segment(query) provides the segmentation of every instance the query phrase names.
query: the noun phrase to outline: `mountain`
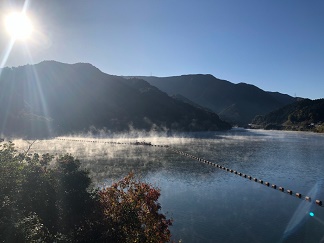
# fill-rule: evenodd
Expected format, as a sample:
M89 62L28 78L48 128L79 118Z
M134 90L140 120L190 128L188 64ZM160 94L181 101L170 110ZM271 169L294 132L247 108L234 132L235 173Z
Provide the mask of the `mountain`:
M266 115L262 116L257 116L252 122L252 127L256 128L273 129L312 131L319 132L324 132L324 99L313 100L305 99L283 107Z
M251 122L256 115L262 115L288 104L295 102L295 98L288 95L275 92L267 92L253 85L244 83L234 84L228 81L218 79L211 75L206 75L199 74L195 75L186 75L170 77L155 77L139 76L143 79L170 95L180 95L203 107L205 107L215 112L223 119L233 124L244 126Z
M67 133L87 131L90 127L103 128L113 131L124 131L131 128L148 130L153 129L160 130L165 129L181 131L222 130L231 128L229 124L220 120L215 113L209 112L172 98L143 80L139 79L125 79L121 77L106 74L90 64L83 63L71 64L65 64L53 61L45 61L35 65L29 65L13 68L5 68L0 71L0 103L0 126L2 135L37 137L58 135Z
M191 105L198 108L206 110L206 111L213 112L213 111L205 107L201 106L196 103L194 103L194 102L179 94L175 94L177 95L171 95L171 97L178 100Z

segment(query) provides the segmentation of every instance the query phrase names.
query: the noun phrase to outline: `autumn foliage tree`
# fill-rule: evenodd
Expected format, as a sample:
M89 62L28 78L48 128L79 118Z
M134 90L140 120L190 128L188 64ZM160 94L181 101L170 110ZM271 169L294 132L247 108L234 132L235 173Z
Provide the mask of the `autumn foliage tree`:
M0 242L142 242L166 242L170 240L170 232L171 220L167 219L160 211L161 207L158 201L160 191L148 184L135 179L134 175L130 174L110 187L103 189L91 189L91 180L88 173L80 168L81 163L70 155L59 156L54 162L54 157L48 154L40 155L36 153L31 155L27 153L19 153L15 148L13 142L0 145Z
M161 192L150 185L139 181L134 178L134 174L131 173L123 179L109 187L106 188L99 192L100 203L103 207L104 218L112 220L117 239L119 237L127 242L168 242L170 239L170 235L169 226L172 224L170 219L166 219L165 215L158 213L162 206L157 202Z

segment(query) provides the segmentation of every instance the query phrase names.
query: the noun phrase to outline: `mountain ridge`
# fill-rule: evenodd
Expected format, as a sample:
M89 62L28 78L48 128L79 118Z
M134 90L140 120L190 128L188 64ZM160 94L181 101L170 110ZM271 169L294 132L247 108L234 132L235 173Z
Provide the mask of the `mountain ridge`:
M277 92L268 92L263 90L252 84L242 83L235 84L225 80L216 78L210 74L196 74L192 75L186 75L167 77L138 76L170 95L180 95L199 105L207 108L215 112L223 119L233 124L244 126L251 122L256 115L262 115L290 103L295 102L295 98L288 95ZM235 107L235 115L233 112L233 107Z
M0 109L1 118L0 123L1 133L19 136L50 136L76 132L84 132L93 125L99 129L105 128L114 131L124 131L130 128L147 130L152 129L160 130L181 131L222 130L230 129L230 125L220 120L215 113L207 112L172 98L165 93L143 80L137 79L125 79L119 76L105 74L93 65L85 63L67 64L54 61L44 61L38 64L3 69L0 78L0 101L2 105Z

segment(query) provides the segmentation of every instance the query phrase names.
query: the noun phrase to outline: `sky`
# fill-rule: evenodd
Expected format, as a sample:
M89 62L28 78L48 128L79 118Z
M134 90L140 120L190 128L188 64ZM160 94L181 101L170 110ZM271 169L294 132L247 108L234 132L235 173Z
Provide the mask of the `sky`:
M315 99L324 98L324 0L302 0L157 0L17 0L0 0L0 66L13 67L38 63L45 60L54 60L66 63L87 62L97 67L102 71L109 74L130 76L135 75L166 77L187 74L211 74L216 77L235 83L243 82L255 85L266 91L276 91L294 96ZM22 11L23 5L35 28L28 40L12 42L4 27L4 17L12 11Z

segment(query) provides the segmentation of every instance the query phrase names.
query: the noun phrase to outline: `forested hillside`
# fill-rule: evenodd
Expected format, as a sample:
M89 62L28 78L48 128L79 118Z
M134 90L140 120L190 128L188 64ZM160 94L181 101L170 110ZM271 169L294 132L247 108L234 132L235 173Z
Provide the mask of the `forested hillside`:
M215 112L223 119L235 125L244 126L251 122L256 115L264 115L285 105L295 102L296 99L288 95L277 92L267 92L253 85L242 83L235 84L225 80L218 79L211 75L206 75L199 74L195 75L185 75L170 77L140 77L161 90L171 95L180 95L199 105Z
M324 99L313 100L305 99L300 101L286 106L282 108L268 114L264 116L258 116L253 120L252 125L253 127L269 129L299 130L306 131L324 132Z
M28 65L20 67L3 69L0 78L0 123L1 133L5 135L16 136L41 137L77 132L87 132L89 128L106 129L110 131L126 131L130 129L181 131L221 130L230 129L230 125L220 120L217 114L209 112L172 98L143 80L137 79L125 79L121 77L106 74L90 64L81 63L75 64L65 64L53 61L45 61L35 65Z

